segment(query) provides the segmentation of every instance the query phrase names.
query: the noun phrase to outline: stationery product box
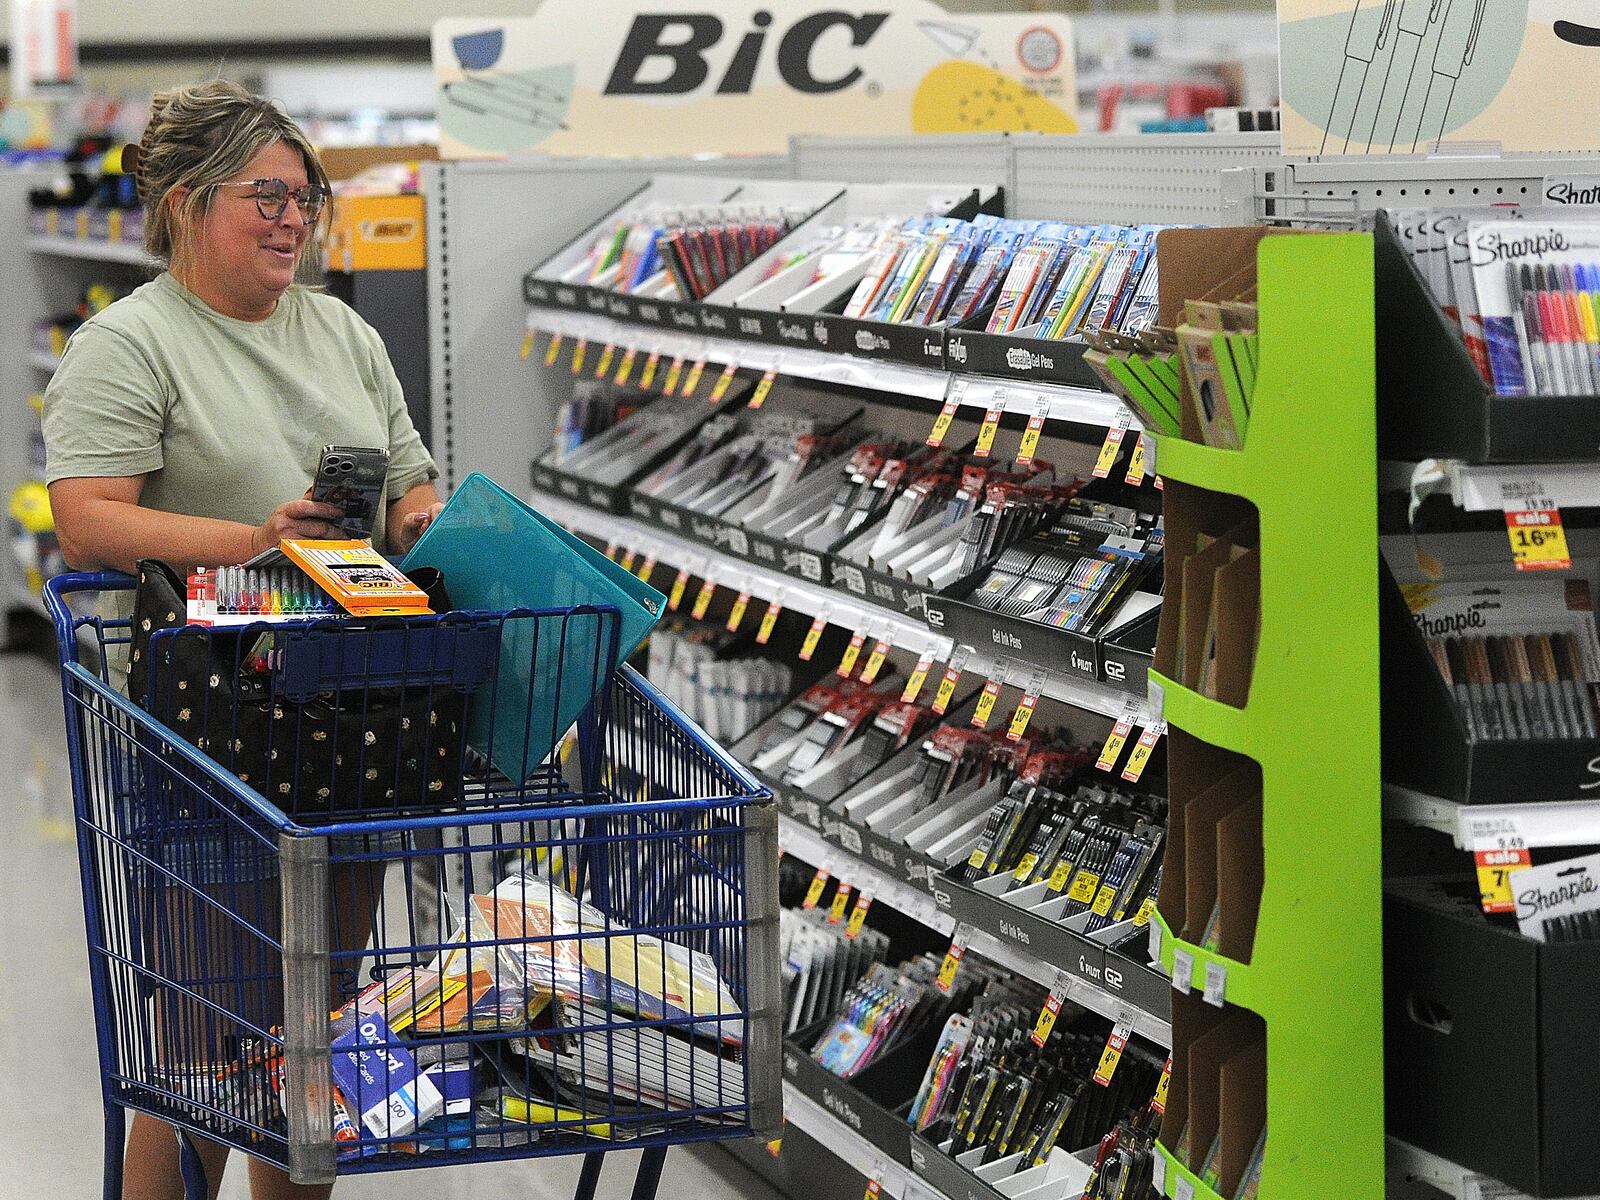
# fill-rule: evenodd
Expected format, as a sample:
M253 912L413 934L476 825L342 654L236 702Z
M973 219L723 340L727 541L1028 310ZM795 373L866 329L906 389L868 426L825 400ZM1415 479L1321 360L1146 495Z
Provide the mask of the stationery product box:
M783 1080L869 1141L894 1162L910 1166L910 1128L903 1113L914 1098L938 1040L938 1029L931 1028L914 1036L879 1058L850 1080L840 1079L814 1060L806 1047L827 1028L830 1020L783 1043Z
M1600 1161L1593 1152L1600 1140L1600 1109L1594 1102L1594 1065L1600 1061L1600 1022L1595 1021L1595 981L1600 978L1600 942L1541 944L1491 921L1479 910L1475 886L1465 877L1448 881L1427 878L1390 880L1385 889L1385 1040L1387 1127L1389 1134L1537 1197L1600 1195Z

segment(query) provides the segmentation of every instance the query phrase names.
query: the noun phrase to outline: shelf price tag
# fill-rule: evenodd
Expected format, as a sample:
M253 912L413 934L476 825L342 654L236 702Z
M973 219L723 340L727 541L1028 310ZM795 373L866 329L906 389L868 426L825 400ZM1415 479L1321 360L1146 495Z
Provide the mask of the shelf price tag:
M1036 453L1042 430L1050 408L1050 398L1046 395L1041 394L1035 396L1033 408L1028 420L1015 461L1017 466L1024 467L1030 465Z
M965 952L969 931L967 926L958 924L955 928L950 946L942 962L935 982L940 991L950 992Z
M609 559L615 561L618 545L615 541L611 541L606 544L603 553Z
M693 396L704 373L707 363L706 358L700 358L691 365L684 379L681 394L682 398L687 399Z
M695 620L703 620L715 594L718 585L708 575L702 576L702 584L698 591L689 615ZM709 564L705 569L709 572Z
M684 366L684 359L682 354L674 357L669 365L665 379L662 393L664 397L669 398L673 397L677 390Z
M766 645L770 640L777 620L783 609L784 594L781 589L779 594L770 602L763 616L757 631L756 640L757 645Z
M836 925L841 923L844 919L852 890L851 886L841 881L836 888L827 919L828 923Z
M1149 925L1149 935L1148 952L1151 962L1159 967L1161 962L1161 952L1163 944L1162 924L1149 921L1149 914L1155 910L1155 899L1147 896L1139 911ZM1139 917L1135 916L1136 927L1141 927Z
M824 604L814 619L803 640L798 659L803 662L809 662L813 656L822 635L831 617L832 604Z
M1173 1062L1173 1058L1170 1052L1151 1101L1151 1108L1159 1115L1165 1115Z
M598 379L606 376L614 360L616 346L614 342L606 342L602 349L597 364L594 377Z
M1069 986L1067 973L1058 969L1050 992L1046 999L1030 1038L1036 1046L1043 1048L1048 1040L1058 1017L1061 1007L1065 1000Z
M840 677L848 679L853 673L861 651L865 643L867 635L865 630L858 630L852 636L844 652L836 672Z
M614 380L614 385L619 387L626 386L630 378L637 359L637 347L628 347L623 355Z
M728 632L736 633L741 626L751 598L751 593L747 590L739 591L731 608L728 620L725 627Z
M1037 668L1030 677L1024 694L1012 716L1006 735L1008 741L1017 742L1021 740L1029 724L1046 679L1046 671L1042 668Z
M1092 473L1094 478L1108 478L1118 456L1122 442L1131 423L1131 415L1126 408L1122 408L1116 423L1109 428Z
M1128 704L1113 726L1104 744L1096 764L1097 769L1108 772L1112 771L1119 758L1133 728L1134 717L1137 710L1136 705Z
M978 700L970 723L975 728L986 729L991 718L999 695L1009 676L1010 668L1009 658L1001 658L995 664L992 677L988 679Z
M860 934L873 901L872 897L864 891L858 894L857 899L846 926L845 937L852 940L857 938Z
M1156 1196L1165 1199L1166 1195L1167 1162L1164 1156L1155 1150L1152 1154L1152 1182L1154 1190Z
M1094 1082L1103 1087L1109 1087L1132 1032L1133 1022L1129 1016L1121 1014L1113 1027L1093 1075Z
M558 359L564 336L559 332L552 335L546 349L542 365L546 368L552 368Z
M1000 421L1007 408L1007 389L1003 387L995 388L994 395L980 428L973 453L975 457L984 458L989 457L992 451Z
M934 650L930 646L919 658L908 678L906 685L901 695L901 703L913 703L921 691L934 660Z
M892 647L892 641L888 636L877 639L868 657L859 678L861 683L869 685L875 683L889 651Z
M669 593L668 604L669 611L676 612L681 605L691 573L686 565L678 570Z
M1555 504L1540 498L1529 502L1529 507L1508 508L1505 515L1514 564L1518 571L1552 570L1569 570L1572 564L1561 515Z
M631 573L638 556L637 550L633 548L628 548L620 563L623 569Z
M815 909L830 878L830 872L824 867L819 867L809 887L802 904L803 909Z
M1156 722L1145 728L1129 757L1128 761L1121 774L1123 780L1132 783L1138 782L1160 738L1165 734L1167 727L1164 722Z
M733 363L728 363L713 386L709 396L709 402L714 404L719 403L725 398L736 376L737 365Z
M1174 988L1181 993L1187 995L1192 992L1194 963L1192 954L1187 950L1175 950L1172 978Z
M1512 885L1515 874L1531 866L1530 848L1517 817L1470 817L1466 818L1467 842L1474 855L1482 907L1486 913L1515 913L1516 907Z
M646 359L645 364L640 376L638 387L642 390L648 390L654 381L658 370L661 356L659 349L653 349Z
M1130 464L1124 480L1129 486L1141 486L1148 473L1148 462L1150 439L1147 434L1140 433L1130 459Z
M944 402L926 442L929 447L938 448L946 437L964 398L968 387L968 382L962 379L952 381Z
M782 359L778 359L772 368L764 372L755 387L747 406L752 409L759 409L764 405L778 377Z
M1221 963L1211 961L1206 963L1204 973L1203 1000L1214 1007L1222 1008L1225 1004L1227 976L1227 968Z
M530 329L525 335L519 348L519 359L525 361L531 356L535 341L535 333Z
M864 1194L863 1200L880 1200L881 1194L881 1187L879 1182L875 1177L868 1180Z
M586 358L588 342L586 338L580 337L575 343L570 368L571 375L577 376L582 372Z
M955 648L936 693L931 708L934 713L943 716L948 709L965 666L972 653L972 647L963 645Z
M642 580L647 582L653 573L657 563L657 556L654 552L647 554L638 571L638 577Z
M1194 1182L1185 1176L1180 1176L1175 1183L1172 1195L1174 1200L1194 1200L1195 1194Z

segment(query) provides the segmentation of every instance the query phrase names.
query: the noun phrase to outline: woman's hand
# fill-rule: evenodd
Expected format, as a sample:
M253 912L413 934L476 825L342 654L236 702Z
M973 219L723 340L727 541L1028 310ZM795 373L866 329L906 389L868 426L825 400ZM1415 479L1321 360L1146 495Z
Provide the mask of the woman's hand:
M394 536L396 550L401 553L409 551L443 508L443 502L434 502L425 510L410 512L405 514Z
M250 558L270 548L276 548L284 538L309 539L341 539L344 535L337 525L331 523L343 515L342 510L334 505L314 502L308 498L302 498L279 505L262 525L251 532Z

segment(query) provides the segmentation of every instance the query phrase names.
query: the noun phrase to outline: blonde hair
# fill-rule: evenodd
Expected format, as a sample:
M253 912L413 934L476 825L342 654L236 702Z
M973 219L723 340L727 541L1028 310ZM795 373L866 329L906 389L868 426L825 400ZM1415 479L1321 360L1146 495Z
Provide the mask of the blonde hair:
M152 256L170 264L181 237L192 236L196 218L206 210L218 184L232 181L259 152L282 141L301 153L310 183L327 190L330 182L315 149L297 124L271 101L222 78L155 94L151 118L138 145L125 147L122 165L134 175L138 194L146 213L145 248ZM188 189L176 206L169 199L175 189ZM321 221L308 237L310 242L321 236Z

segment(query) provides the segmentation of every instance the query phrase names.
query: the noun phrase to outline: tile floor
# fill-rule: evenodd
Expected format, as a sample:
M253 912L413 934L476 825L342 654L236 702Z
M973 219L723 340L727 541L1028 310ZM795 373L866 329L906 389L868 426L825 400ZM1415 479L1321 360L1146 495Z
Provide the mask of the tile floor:
M101 1195L101 1113L91 1007L88 987L60 690L56 668L41 653L0 653L0 775L11 784L0 822L0 1200L97 1200ZM574 1193L579 1160L562 1158L354 1178L338 1185L335 1195L346 1200L421 1197L437 1200L564 1200ZM720 1150L671 1151L659 1195L686 1200L776 1200L775 1192ZM602 1176L601 1197L627 1197L632 1181L632 1155L618 1153ZM225 1179L222 1200L248 1200L242 1168Z

